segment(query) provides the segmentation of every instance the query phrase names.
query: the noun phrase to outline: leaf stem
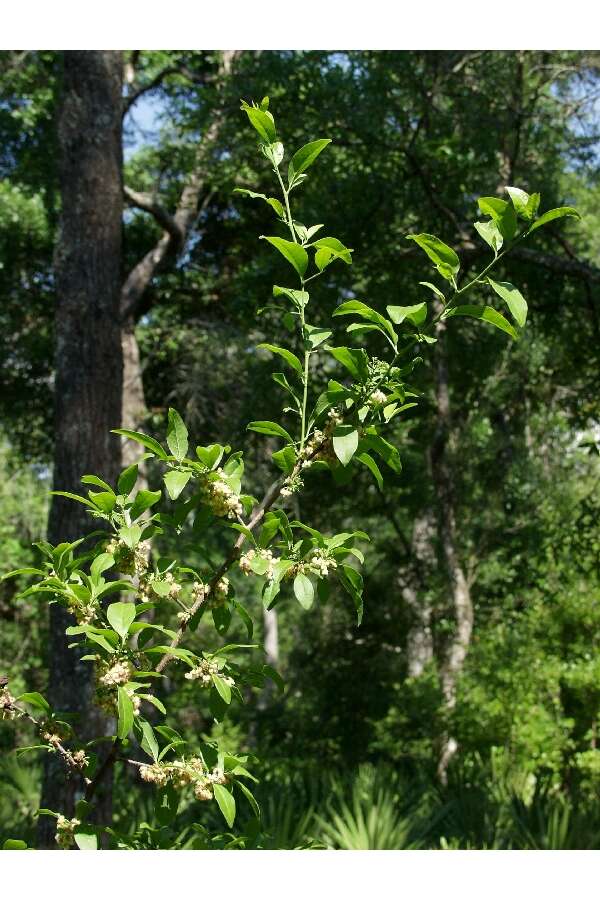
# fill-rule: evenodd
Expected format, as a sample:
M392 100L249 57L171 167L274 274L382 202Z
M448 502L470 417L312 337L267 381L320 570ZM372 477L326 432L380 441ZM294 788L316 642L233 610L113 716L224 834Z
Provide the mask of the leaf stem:
M304 351L303 370L303 395L301 411L301 422L300 451L303 450L306 439L306 416L308 396L308 382L310 351L306 348L305 329L305 318L304 303L300 302L300 335L302 342ZM286 190L278 166L274 168L281 188L285 203L287 221L292 237L294 243L298 244L297 236L293 225L293 221L289 199L289 190ZM300 275L300 281L301 291L304 291L305 281Z

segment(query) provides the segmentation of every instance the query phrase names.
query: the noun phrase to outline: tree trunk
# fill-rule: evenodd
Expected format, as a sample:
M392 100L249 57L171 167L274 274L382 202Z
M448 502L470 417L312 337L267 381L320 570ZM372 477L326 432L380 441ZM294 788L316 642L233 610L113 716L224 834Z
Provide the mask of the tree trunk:
M60 229L55 255L57 301L55 327L56 345L54 488L79 493L81 475L93 473L114 482L120 467L120 441L109 430L121 424L122 361L121 332L119 318L122 215L122 143L121 132L122 60L120 51L65 51L63 89L58 124L59 172L62 201ZM67 649L66 627L74 621L57 603L50 608L49 673L49 699L54 710L73 714L76 733L85 740L98 735L98 719L92 703L92 665L82 662L75 651ZM70 816L83 787L78 779L67 777L59 756L48 754L44 774L41 805ZM50 507L48 537L53 544L71 541L92 530L94 524L81 505L55 496ZM54 820L40 817L39 847L57 847L53 840ZM105 793L103 813L110 809L110 789Z
M448 379L448 369L445 342L445 323L439 322L436 327L435 362L435 392L437 423L436 430L430 453L430 463L437 504L439 544L450 590L455 620L455 632L440 670L446 717L450 715L456 704L457 681L462 671L470 643L473 625L473 610L469 586L457 550L458 543L454 494L451 474L447 456L447 448L451 424L451 412ZM447 768L458 747L456 740L448 733L444 737L438 764L438 776L444 784L447 779Z
M402 597L410 613L411 621L407 635L407 656L408 676L412 678L419 677L433 658L433 641L431 625L432 611L432 604L426 593L427 582L425 573L435 567L435 556L433 544L435 526L431 509L426 509L415 518L411 540L412 562L402 587Z
M122 412L122 428L139 432L148 413L145 399L139 348L135 333L135 321L130 318L122 323L123 383ZM123 439L122 446L122 463L124 467L134 464L140 458L140 446L134 441ZM147 489L147 471L146 466L143 461L138 467L138 489Z

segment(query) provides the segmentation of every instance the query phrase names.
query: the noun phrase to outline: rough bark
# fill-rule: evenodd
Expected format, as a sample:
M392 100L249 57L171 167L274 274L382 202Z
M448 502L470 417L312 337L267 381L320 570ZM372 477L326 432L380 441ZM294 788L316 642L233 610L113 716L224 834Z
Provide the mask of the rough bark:
M445 342L445 324L440 321L436 327L435 362L435 396L437 423L430 454L430 463L436 498L438 527L438 541L448 583L455 622L455 631L440 669L442 690L446 716L449 717L456 704L457 685L468 652L473 626L473 609L468 582L457 551L458 541L454 490L447 451L451 425L451 413L447 358ZM457 750L457 742L451 734L445 734L438 764L438 777L445 784L448 764Z
M410 547L411 551L411 564L405 573L401 591L403 599L408 609L411 620L407 634L407 668L409 677L420 677L433 658L433 640L431 623L432 615L432 604L426 593L426 572L435 567L435 555L433 543L435 528L431 509L425 509L414 521Z
M54 488L79 493L81 475L94 473L112 482L120 466L120 441L109 431L121 423L122 359L119 315L122 212L122 177L121 102L122 63L120 51L64 51L64 79L58 126L60 156L58 164L62 199L61 223L55 255L56 293L55 349L56 353ZM67 649L68 640L63 631L74 619L55 604L50 609L49 676L48 696L54 710L72 713L77 733L85 739L98 724L91 702L92 672L90 664L81 662L77 653ZM48 753L40 805L70 815L83 786L74 778L67 778L60 759ZM76 539L93 528L83 506L55 496L50 507L48 537L53 544ZM40 817L40 847L53 847L54 820Z

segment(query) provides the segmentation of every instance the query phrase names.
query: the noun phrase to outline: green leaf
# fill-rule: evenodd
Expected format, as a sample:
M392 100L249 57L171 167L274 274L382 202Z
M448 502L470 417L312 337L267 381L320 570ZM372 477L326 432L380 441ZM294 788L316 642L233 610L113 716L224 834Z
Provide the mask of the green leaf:
M483 197L478 199L478 203L479 207L483 213L491 216L505 240L511 240L514 236L517 230L517 220L515 210L512 204L499 198L493 197Z
M131 549L132 549L139 543L142 532L142 527L139 525L132 525L130 526L126 526L120 529L118 534L120 539Z
M251 190L242 188L235 188L233 193L240 193L254 199L262 199L270 206L281 219L285 219L285 211L283 206L278 199L268 197L264 194L255 192Z
M92 509L97 509L96 505L89 500L80 496L70 492L60 491L50 491L51 495L57 496L61 496L78 502L83 504Z
M230 704L231 700L231 687L228 683L224 681L222 677L217 674L213 674L212 679L214 686L221 697L226 704Z
M517 215L529 221L532 217L532 214L530 204L531 199L529 194L522 190L516 187L507 186L506 190L509 195L514 208Z
M114 565L114 557L108 553L102 553L94 559L90 568L91 578L94 584L98 584L100 577L103 573Z
M214 795L220 810L228 826L231 828L235 820L236 812L236 806L234 797L229 790L222 785L214 784L213 787Z
M179 805L180 793L169 782L166 786L158 790L154 810L157 819L159 824L164 827L170 825L176 817Z
M253 622L249 614L243 605L235 599L233 601L233 605L245 626L247 631L248 639L252 639L253 633Z
M134 603L117 602L110 605L106 612L107 618L110 624L124 642L128 634L129 628L135 619L136 615L136 608Z
M397 341L397 337L391 323L383 316L361 301L351 300L341 304L333 313L333 317L349 315L357 315L375 325L384 333L389 336L395 345Z
M528 233L531 233L549 222L558 218L567 217L573 217L581 220L581 215L575 208L569 207L560 207L548 211L538 218L529 229Z
M179 461L186 457L188 446L188 431L179 413L174 408L169 408L168 413L167 439L167 444L173 455Z
M343 466L348 466L357 449L359 438L358 432L354 426L350 425L338 425L333 432L333 446L335 454Z
M398 450L391 444L379 435L370 431L362 438L361 444L377 453L393 471L399 474L402 470L402 466Z
M136 483L138 475L138 464L133 464L121 472L118 481L118 490L120 494L127 496L129 495Z
M383 478L379 468L371 456L365 452L355 454L355 459L367 467L372 474L380 490L383 490Z
M46 715L51 716L51 708L49 704L39 692L27 692L16 698L18 702L23 702L42 710Z
M279 141L274 141L274 142L261 146L261 149L266 158L269 159L274 167L278 168L284 156L284 145Z
M517 288L509 282L497 282L488 277L488 282L498 296L505 301L514 319L521 328L525 326L528 309L527 302Z
M133 704L131 698L123 686L118 686L118 693L117 701L118 711L118 720L117 735L119 739L123 740L127 738L132 727L134 718L133 709Z
M13 577L24 575L29 575L33 574L42 576L46 574L43 570L29 567L15 570L6 573L0 577L0 581Z
M74 839L76 844L80 850L98 850L98 836L95 830L91 827L79 827L74 833Z
M362 598L363 584L362 575L349 565L341 565L337 571L338 577L343 587L352 598L354 600L357 612L357 624L361 625L363 614L363 602Z
M245 104L241 107L246 113L250 122L258 133L262 140L268 143L274 143L277 139L277 135L273 117L267 112L257 108Z
M427 305L424 301L418 304L407 306L387 306L386 309L392 321L396 324L400 324L406 320L417 326L423 323L427 317Z
M331 143L331 139L319 139L305 145L294 154L288 168L288 176L290 185L295 180L296 176L304 172L316 159L321 152Z
M258 803L249 789L240 779L235 782L239 788L245 796L249 803L256 818L260 820L260 809Z
M310 609L314 601L314 588L312 583L306 575L300 573L294 578L293 587L295 596L302 607L306 610Z
M105 650L111 654L115 652L115 646L111 645L107 639L103 635L90 632L86 633L87 640L100 646Z
M8 839L3 842L2 850L24 850L28 849L28 845L25 841L17 839Z
M307 291L297 290L276 285L273 285L273 297L284 296L289 298L299 309L305 307L309 300L309 294Z
M154 696L150 694L142 693L138 693L139 697L157 708L164 715L166 715L166 709L163 703L159 699ZM141 677L141 673L136 672L136 676ZM157 673L152 673L153 675Z
M106 491L102 492L94 492L90 491L88 495L95 507L108 514L111 513L114 508L116 501L116 496L112 490L109 492Z
M92 484L98 487L102 488L102 490L112 494L115 494L111 486L100 478L94 475L85 475L80 478L82 483L87 484Z
M143 736L141 743L142 749L156 762L158 758L159 750L159 746L155 736L154 731L150 723L145 720L141 720L139 723Z
M438 287L431 283L426 281L420 281L419 284L427 287L437 296L443 301L445 301L445 297L442 291Z
M161 490L156 491L142 490L138 492L130 510L130 516L132 520L136 519L148 509L159 501L161 497Z
M315 256L315 263L320 272L336 259L340 259L348 265L352 264L352 257L351 255L353 251L336 238L332 237L323 237L314 242L313 246L317 248Z
M259 349L265 349L282 357L290 367L302 377L303 375L303 368L297 356L287 349L267 343L262 343L257 345Z
M130 581L109 581L108 583L103 585L96 593L96 597L105 597L109 594L113 594L117 591L124 591L128 593L135 592L135 585Z
M455 251L435 236L427 233L407 236L407 239L415 241L420 246L435 265L439 273L446 279L451 281L454 276L458 273L460 266L460 261Z
M112 429L112 433L119 434L132 440L142 445L152 452L161 459L165 459L167 455L166 453L158 442L145 434L125 429Z
M285 693L285 684L283 679L279 673L276 669L269 665L263 665L262 671L264 675L272 680L278 689L281 694Z
M254 421L247 424L247 429L263 434L281 437L290 443L293 443L293 439L285 429L276 423L268 421Z
M279 251L290 264L294 267L300 278L303 278L308 265L308 255L305 249L298 244L281 238L262 235L259 237L266 240Z
M344 347L329 347L329 351L335 359L343 365L358 382L365 383L368 379L369 375L368 364L368 358L364 350Z
M192 474L190 471L183 471L171 470L164 475L164 481L169 497L173 500L177 500L190 479Z
M495 222L492 220L485 222L475 222L474 227L482 238L494 251L496 253L500 250L503 244L503 237L498 227Z
M332 335L332 331L319 326L316 326L305 324L304 329L304 338L310 350L314 350Z
M211 470L217 466L221 459L225 451L224 447L218 444L214 444L206 447L196 447L196 454L201 463Z
M483 307L466 305L449 308L443 313L442 318L445 319L455 316L464 316L476 318L491 324L510 335L513 339L517 339L518 335L513 326L506 320L504 316L491 307Z
M215 627L219 635L224 635L229 628L232 617L231 609L227 606L222 606L212 609L212 616Z

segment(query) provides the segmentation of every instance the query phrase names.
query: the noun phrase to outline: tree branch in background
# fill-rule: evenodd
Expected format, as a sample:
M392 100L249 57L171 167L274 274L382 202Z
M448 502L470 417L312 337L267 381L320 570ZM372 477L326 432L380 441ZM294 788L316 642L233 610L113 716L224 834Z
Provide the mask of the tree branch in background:
M208 172L208 157L210 149L214 146L220 132L222 121L222 111L218 111L199 143L193 170L181 194L175 213L162 223L165 231L156 243L133 268L129 273L122 287L121 300L121 317L123 321L136 316L143 296L153 277L170 255L177 252L184 243L199 214L212 197L212 193L206 193L203 205L200 205L200 199L205 192ZM216 80L220 81L230 74L233 63L241 51L223 51ZM157 217L158 205L154 203L143 206L138 203L134 204Z

